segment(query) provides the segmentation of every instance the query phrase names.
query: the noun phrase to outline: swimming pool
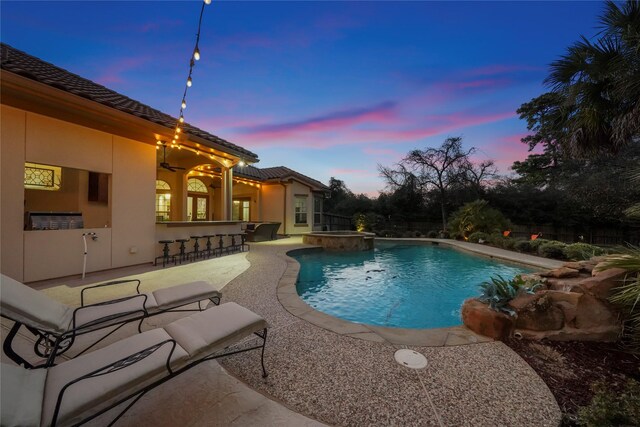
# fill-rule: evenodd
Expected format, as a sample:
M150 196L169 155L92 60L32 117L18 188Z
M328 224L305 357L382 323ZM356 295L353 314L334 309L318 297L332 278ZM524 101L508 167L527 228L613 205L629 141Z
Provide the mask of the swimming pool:
M532 272L532 269L487 258L471 255L445 246L397 244L386 242L377 242L374 251L358 252L341 252L317 251L291 254L301 264L296 288L299 296L308 304L317 310L347 320L370 325L407 328L435 328L461 325L460 312L462 302L467 298L478 295L478 285L496 273L511 279L515 274Z

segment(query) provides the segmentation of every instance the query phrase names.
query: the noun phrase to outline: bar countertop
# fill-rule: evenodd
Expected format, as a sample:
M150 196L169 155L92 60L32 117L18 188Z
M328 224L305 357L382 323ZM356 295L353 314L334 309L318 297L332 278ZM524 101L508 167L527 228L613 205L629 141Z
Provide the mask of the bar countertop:
M243 221L164 221L162 222L156 222L156 225L164 225L168 227L173 227L206 226L219 226L243 224Z

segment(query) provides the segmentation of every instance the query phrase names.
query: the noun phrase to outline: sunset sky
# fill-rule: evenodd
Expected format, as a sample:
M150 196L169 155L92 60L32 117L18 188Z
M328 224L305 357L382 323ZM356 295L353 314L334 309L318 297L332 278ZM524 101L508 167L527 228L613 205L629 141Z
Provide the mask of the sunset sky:
M261 160L257 167L286 166L327 183L331 176L344 180L351 191L374 195L385 187L377 172L377 164L392 165L412 149L439 146L447 136L463 136L465 147L478 146L480 159L493 158L504 174L514 160L526 158L528 148L518 140L526 134L526 125L514 112L521 104L542 93L548 65L582 34L589 37L597 34L597 17L604 5L599 2L450 2L240 1L215 1L205 9L200 46L203 58L197 63L187 98L186 121L257 153ZM178 115L201 5L200 1L81 1L41 2L1 1L1 41L174 116Z

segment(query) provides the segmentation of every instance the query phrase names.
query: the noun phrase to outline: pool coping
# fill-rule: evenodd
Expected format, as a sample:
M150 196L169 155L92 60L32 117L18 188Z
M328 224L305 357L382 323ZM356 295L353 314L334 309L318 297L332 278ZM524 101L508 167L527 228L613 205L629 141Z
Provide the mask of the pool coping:
M398 345L436 347L465 345L490 342L495 340L475 333L463 325L454 327L421 329L405 328L395 328L361 324L341 319L316 310L301 299L296 291L296 284L300 268L300 263L289 255L295 252L305 252L323 249L319 246L305 245L305 247L290 250L284 255L287 267L280 279L276 290L278 301L291 314L314 325L341 335L363 340ZM555 268L561 266L563 262L516 253L495 248L489 254L480 250L487 247L470 243L441 239L389 239L385 238L379 240L419 244L442 244L456 249L491 258L495 258L537 268Z

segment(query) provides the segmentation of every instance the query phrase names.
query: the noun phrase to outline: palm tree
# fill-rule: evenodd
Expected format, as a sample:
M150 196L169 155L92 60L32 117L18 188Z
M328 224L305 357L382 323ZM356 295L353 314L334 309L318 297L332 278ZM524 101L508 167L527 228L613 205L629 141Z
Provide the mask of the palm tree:
M633 142L639 142L640 136L640 0L629 0L621 6L609 0L600 21L602 26L598 39L592 42L584 37L569 47L567 53L551 64L551 72L545 81L555 93L564 99L564 103L569 112L566 125L569 131L569 147L576 153L585 154L603 152L616 152L622 147Z

